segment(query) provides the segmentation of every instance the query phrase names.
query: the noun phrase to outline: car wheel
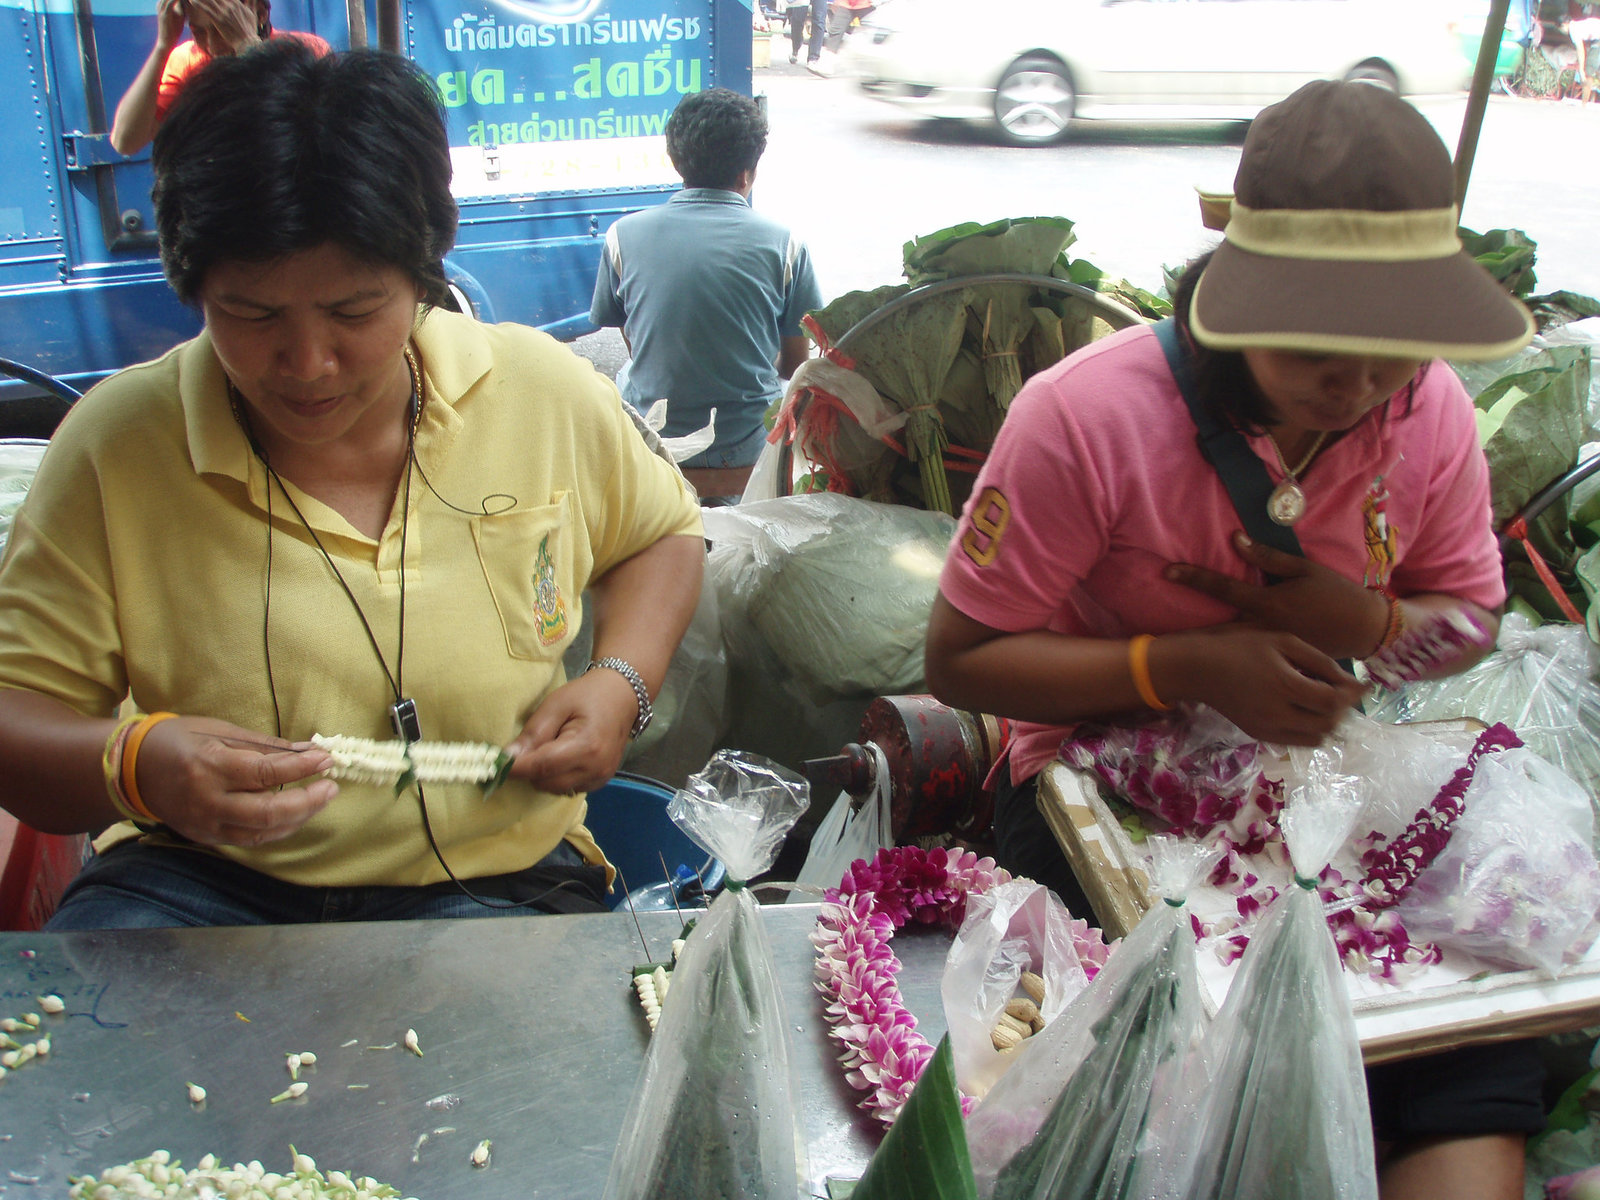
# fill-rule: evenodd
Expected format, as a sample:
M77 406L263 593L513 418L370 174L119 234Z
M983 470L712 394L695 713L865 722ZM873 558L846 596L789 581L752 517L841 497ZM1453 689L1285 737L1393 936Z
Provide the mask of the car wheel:
M1398 94L1400 90L1398 77L1392 68L1381 62L1372 61L1360 64L1349 71L1344 78L1346 82L1358 82L1367 83Z
M994 114L1002 140L1014 145L1046 145L1057 141L1065 134L1072 119L1075 106L1075 90L1063 66L1054 60L1042 57L1023 57L1007 69L995 92Z

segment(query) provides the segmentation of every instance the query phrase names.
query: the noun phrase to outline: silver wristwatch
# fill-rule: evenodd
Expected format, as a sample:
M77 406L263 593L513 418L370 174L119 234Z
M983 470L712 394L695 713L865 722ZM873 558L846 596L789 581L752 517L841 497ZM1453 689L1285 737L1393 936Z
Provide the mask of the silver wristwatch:
M585 673L598 667L615 670L625 678L634 691L638 708L637 715L629 733L630 740L637 739L649 725L653 717L653 709L647 688L638 672L626 661L620 658L608 656L590 662L585 669Z

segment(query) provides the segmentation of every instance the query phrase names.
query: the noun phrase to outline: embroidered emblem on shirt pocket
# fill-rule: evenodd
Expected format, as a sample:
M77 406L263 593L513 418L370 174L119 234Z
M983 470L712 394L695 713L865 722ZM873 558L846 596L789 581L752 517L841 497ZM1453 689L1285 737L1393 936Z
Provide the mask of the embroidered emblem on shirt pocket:
M547 534L540 542L533 579L535 591L535 609L540 643L544 646L552 645L564 638L568 627L566 609L556 575L555 564L548 547L551 535Z
M528 660L557 657L572 638L580 588L574 572L587 565L575 561L580 549L573 538L570 495L561 492L549 505L475 517L471 523L481 566L505 635L507 649L513 658Z

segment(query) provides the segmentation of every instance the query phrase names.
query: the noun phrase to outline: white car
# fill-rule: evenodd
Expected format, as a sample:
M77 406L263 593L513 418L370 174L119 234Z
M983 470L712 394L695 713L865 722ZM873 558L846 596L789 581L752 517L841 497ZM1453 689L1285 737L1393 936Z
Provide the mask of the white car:
M926 117L995 121L1002 139L1015 144L1046 144L1060 139L1073 119L1248 119L1306 82L1318 78L1364 79L1406 93L1453 93L1469 86L1473 65L1462 49L1462 32L1483 29L1482 6L1469 0L888 0L847 40L837 73L855 78L864 92Z

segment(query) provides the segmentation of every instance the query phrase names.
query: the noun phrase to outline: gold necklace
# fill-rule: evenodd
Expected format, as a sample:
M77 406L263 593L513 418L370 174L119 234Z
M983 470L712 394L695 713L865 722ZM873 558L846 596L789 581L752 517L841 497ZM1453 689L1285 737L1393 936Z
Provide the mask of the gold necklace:
M1320 449L1328 435L1328 430L1320 431L1308 451L1295 467L1290 468L1286 462L1275 438L1268 436L1281 470L1286 477L1272 491L1267 501L1267 512L1271 520L1282 526L1292 526L1302 518L1306 509L1306 497L1298 482L1298 476L1305 471Z

